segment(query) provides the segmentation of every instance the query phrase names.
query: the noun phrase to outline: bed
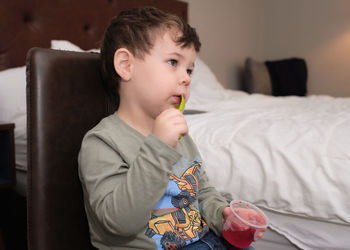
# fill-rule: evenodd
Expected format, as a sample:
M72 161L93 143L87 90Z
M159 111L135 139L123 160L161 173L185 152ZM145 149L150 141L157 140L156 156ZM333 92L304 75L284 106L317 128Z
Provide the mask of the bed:
M346 192L350 189L348 182L350 153L350 98L333 98L329 96L289 97L274 97L224 89L206 64L199 58L193 75L191 87L191 98L186 106L185 115L190 129L190 133L199 148L205 163L205 168L212 183L228 199L242 199L250 201L262 208L270 218L271 224L263 239L254 245L258 249L348 249L350 244L350 215L346 213L350 208L350 200ZM17 0L5 2L0 10L1 23L9 24L1 28L3 38L0 43L0 121L15 122L15 140L17 175L16 192L26 196L26 171L27 167L26 148L25 56L27 51L31 46L70 50L89 50L98 51L101 37L109 19L122 9L143 5L152 5L176 13L187 20L187 4L180 1L163 0L123 1L112 0L100 1L95 0L67 2L62 0L54 2Z
M350 163L350 98L336 98L329 96L311 96L305 97L293 96L277 97L260 94L248 94L242 91L235 91L222 88L209 68L199 58L192 80L191 97L185 108L190 115L186 115L191 135L198 147L206 165L206 171L214 186L229 199L236 198L251 201L264 210L270 219L270 228L289 239L296 246L303 249L349 249L350 221L349 211L350 207L349 191Z

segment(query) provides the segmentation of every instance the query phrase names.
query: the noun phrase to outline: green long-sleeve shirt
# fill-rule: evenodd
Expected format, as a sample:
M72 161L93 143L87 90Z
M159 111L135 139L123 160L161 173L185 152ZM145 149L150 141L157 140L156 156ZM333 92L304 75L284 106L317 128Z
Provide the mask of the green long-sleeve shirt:
M178 143L176 149L171 148L152 134L146 137L124 123L117 115L113 114L103 120L85 135L79 155L79 174L83 189L85 208L88 220L92 244L99 249L162 249L162 245L175 244L180 247L197 240L208 231L208 227L217 234L221 233L223 221L222 210L227 204L226 200L208 183L208 179L202 166L202 161L195 145L189 136L184 136Z

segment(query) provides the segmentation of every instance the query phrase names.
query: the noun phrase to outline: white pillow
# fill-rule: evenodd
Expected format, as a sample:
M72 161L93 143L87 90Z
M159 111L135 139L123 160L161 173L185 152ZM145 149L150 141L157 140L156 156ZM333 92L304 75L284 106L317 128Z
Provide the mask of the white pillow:
M25 66L13 68L2 71L0 71L0 122L12 122L19 117L26 116L26 79Z
M198 57L195 62L195 67L191 79L191 93L190 98L186 105L186 109L202 109L204 104L205 106L210 101L217 100L221 100L224 96L225 89L218 81L216 77L209 67Z
M193 88L199 88L199 87L207 89L215 89L220 88L218 89L223 89L222 85L219 83L216 77L207 64L202 60L198 57L197 57L195 62L195 66L192 77L191 86Z
M51 47L52 49L61 50L75 51L80 52L84 52L86 51L84 50L83 50L78 46L74 44L69 41L63 40L51 40ZM92 50L87 50L86 52L94 52L99 53L100 51L100 49L90 49Z
M26 135L26 70L25 65L21 67L13 68L2 71L0 71L0 122L7 123L14 123L15 125L14 135L15 139L15 154L16 168L19 169L26 170L27 166L26 153L27 136Z

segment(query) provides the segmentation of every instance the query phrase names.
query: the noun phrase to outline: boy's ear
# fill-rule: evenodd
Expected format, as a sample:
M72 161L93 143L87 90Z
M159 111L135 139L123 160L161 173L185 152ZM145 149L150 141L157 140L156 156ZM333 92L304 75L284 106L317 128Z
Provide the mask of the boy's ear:
M127 81L131 79L131 75L132 65L134 58L133 54L127 49L125 48L120 48L115 52L114 57L114 67L119 76L125 81Z

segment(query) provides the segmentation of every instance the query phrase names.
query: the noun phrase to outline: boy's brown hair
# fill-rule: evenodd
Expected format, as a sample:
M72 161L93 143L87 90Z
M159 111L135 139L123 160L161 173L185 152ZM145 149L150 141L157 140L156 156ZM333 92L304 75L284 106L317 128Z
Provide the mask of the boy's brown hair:
M175 42L183 47L187 47L194 46L195 51L199 52L201 44L194 28L175 15L165 12L153 7L146 7L144 8L136 8L120 12L120 14L113 18L110 23L105 32L100 54L101 60L102 75L104 79L104 84L108 95L118 107L119 102L118 93L120 77L116 72L114 68L114 55L117 49L122 48L126 48L136 57L141 58L151 50L156 36L162 32L169 30L174 31ZM175 36L175 32L179 32L179 36Z

